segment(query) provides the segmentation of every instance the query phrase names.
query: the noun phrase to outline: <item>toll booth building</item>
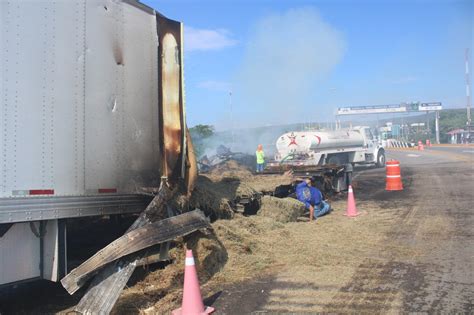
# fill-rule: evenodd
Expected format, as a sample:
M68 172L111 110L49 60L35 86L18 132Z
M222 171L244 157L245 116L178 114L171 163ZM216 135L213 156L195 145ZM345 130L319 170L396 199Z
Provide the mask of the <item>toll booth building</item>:
M452 130L447 133L450 137L450 139L449 140L451 144L455 144L472 143L474 138L474 131L470 131L462 129L455 129L453 130Z

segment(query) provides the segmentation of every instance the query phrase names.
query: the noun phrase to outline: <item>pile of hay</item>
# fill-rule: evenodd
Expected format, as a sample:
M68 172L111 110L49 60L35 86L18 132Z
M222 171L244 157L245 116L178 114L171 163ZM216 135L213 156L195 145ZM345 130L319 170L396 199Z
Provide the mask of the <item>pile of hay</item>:
M251 187L255 190L261 193L273 193L277 187L282 186L288 186L292 184L294 180L291 175L256 175L245 180L245 183Z
M280 186L288 186L292 184L293 179L291 175L254 175L249 167L234 160L230 160L214 167L210 172L198 176L195 188L190 199L189 206L180 208L198 208L205 212L213 221L219 219L233 219L236 208L236 204L242 199L247 199L258 200L262 194L273 193Z
M170 250L170 256L173 262L163 269L151 272L141 281L132 287L125 289L113 310L113 314L124 314L139 313L144 314L169 313L180 305L182 297L182 287L184 279L184 272L185 250L189 248L193 250L197 270L203 296L208 295L207 286L251 279L254 275L266 271L275 261L271 254L270 244L272 239L260 243L259 238L271 231L283 229L283 225L270 218L257 216L247 217L238 215L232 220L218 220L212 224L213 229L206 233L196 232L184 238L177 240L174 248Z
M219 181L225 178L232 178L245 179L253 176L251 168L247 166L243 165L238 162L234 160L229 160L218 165L213 168L205 175L215 181Z
M214 182L208 178L203 176L199 176L194 190L190 199L190 207L200 209L209 217L213 220L220 219L230 219L234 217L234 212L229 201L235 197L236 185L224 185Z
M205 233L198 231L186 237L178 239L169 253L173 263L164 268L150 272L145 278L133 286L124 290L121 297L113 309L113 314L127 314L138 313L138 309L142 313L156 314L157 310L161 313L169 313L180 304L182 296L182 286L184 282L184 276L185 254L186 249L192 249L196 265L199 280L201 284L206 282L223 268L228 259L228 254L226 248L212 230Z
M256 191L250 186L236 178L223 178L218 181L214 181L205 176L199 176L194 190L189 203L190 208L199 208L208 216L213 220L220 219L230 219L234 217L235 202L243 198L254 198L258 196L258 192Z
M277 221L282 223L293 222L297 221L297 218L302 216L305 212L305 207L303 203L295 199L291 198L278 198L270 196L264 196L261 201L261 207L257 214L263 216L272 218Z
M215 182L217 182L229 179L237 180L249 186L254 190L258 192L273 192L276 187L283 185L291 185L294 179L291 175L267 174L260 174L256 175L252 172L253 170L246 165L234 160L229 160L215 167L209 172L203 175Z
M201 281L207 281L215 274L221 270L228 260L228 254L226 249L222 243L212 230L204 233L198 231L190 235L186 242L186 248L193 250L194 256L196 262L198 274ZM180 254L183 255L181 258L184 265L184 251L183 249Z

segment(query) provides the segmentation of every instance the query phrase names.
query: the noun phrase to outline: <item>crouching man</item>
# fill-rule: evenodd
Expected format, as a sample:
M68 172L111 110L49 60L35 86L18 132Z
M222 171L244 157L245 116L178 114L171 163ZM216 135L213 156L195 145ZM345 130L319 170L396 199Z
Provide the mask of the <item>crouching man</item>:
M306 208L309 209L310 213L309 217L310 221L313 221L313 218L319 217L327 213L331 210L330 205L322 199L322 194L319 189L312 186L310 179L306 179L296 186L296 191L297 199L305 204Z

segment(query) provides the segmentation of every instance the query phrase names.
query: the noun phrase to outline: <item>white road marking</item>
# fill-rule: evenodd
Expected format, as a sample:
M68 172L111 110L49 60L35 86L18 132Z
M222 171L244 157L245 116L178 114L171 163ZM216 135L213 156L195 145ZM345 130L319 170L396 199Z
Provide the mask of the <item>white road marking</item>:
M461 152L470 153L474 153L474 150L464 150Z
M414 154L407 154L408 157L420 157L420 155Z

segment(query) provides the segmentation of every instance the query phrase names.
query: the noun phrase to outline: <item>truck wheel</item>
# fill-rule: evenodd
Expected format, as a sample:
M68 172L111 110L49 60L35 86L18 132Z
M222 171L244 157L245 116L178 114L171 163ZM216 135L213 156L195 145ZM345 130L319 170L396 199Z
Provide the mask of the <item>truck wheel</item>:
M385 159L385 154L383 150L380 150L377 155L376 167L383 168L381 167L385 167L386 157Z

